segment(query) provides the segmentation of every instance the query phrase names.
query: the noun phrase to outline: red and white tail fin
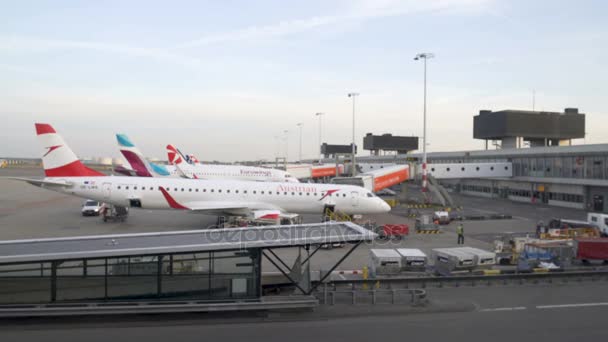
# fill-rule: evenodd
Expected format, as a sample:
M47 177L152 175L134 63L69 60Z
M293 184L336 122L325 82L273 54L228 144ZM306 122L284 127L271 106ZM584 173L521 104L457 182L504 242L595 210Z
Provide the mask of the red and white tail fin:
M193 154L189 154L188 156L189 160L190 163L195 165L200 163L199 161Z
M168 161L169 165L178 165L184 162L180 152L172 145L170 144L166 146L168 158Z
M38 141L44 150L42 160L46 177L71 177L94 176L105 176L105 174L99 172L91 169L83 165L78 159L71 149L67 145L61 136L57 134L53 127L48 124L36 123L35 125Z

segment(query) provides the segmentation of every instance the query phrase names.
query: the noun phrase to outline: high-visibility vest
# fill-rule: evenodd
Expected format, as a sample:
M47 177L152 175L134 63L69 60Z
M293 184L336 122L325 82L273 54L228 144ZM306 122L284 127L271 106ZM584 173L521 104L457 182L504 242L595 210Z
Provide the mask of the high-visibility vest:
M462 226L458 226L457 229L457 233L458 235L462 235L463 233L463 228Z

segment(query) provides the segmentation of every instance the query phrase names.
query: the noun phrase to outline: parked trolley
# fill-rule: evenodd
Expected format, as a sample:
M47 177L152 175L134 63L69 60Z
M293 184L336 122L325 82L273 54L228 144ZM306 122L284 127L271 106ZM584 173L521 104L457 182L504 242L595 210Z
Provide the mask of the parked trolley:
M400 248L395 250L400 254L401 258L401 269L405 271L424 271L426 268L428 260L427 255L419 249L404 248Z
M432 250L432 260L433 260L436 273L443 275L449 275L458 272L470 272L475 266L475 256L469 252L463 251L456 248L437 248Z
M490 268L496 264L496 253L495 253L477 248L471 247L459 247L455 250L460 250L474 255L474 266L477 268L487 269Z
M375 277L378 275L382 275L397 274L400 272L402 264L401 265L402 257L396 250L392 249L371 249L370 252L369 269L371 277Z

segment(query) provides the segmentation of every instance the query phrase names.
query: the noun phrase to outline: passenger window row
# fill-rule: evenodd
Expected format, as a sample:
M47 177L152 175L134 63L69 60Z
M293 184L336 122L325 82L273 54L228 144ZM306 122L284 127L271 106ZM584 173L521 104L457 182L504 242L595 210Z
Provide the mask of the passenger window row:
M201 190L198 188L176 188L164 187L168 192L172 191L177 192L207 192L206 187ZM156 188L152 187L147 188L143 186L139 187L137 186L133 186L133 190L147 190L152 191ZM279 195L282 193L278 191L275 192L271 191L267 191L261 190L260 194L264 194L272 195L274 194ZM295 192L291 192L292 197L296 195L302 196L310 196L312 193ZM328 197L334 196L335 197L340 197L341 194L343 198L346 197L346 193L340 194L334 193L336 194L328 194ZM120 190L124 187L118 184L117 189ZM131 186L124 186L125 190L129 190ZM225 193L231 193L231 189L226 189ZM209 192L214 193L216 189L209 189ZM234 190L235 195L241 192L238 190ZM222 189L217 189L217 193L222 193ZM247 194L249 190L243 190L242 193ZM257 194L258 190L253 190L252 193ZM324 192L320 192L321 196L327 194ZM284 195L288 195L290 192L283 192ZM318 193L314 193L313 196L318 196Z

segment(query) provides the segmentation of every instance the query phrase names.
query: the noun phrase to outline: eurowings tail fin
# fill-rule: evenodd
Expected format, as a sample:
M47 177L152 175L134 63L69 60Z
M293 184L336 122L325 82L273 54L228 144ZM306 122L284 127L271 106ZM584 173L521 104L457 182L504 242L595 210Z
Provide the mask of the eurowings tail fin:
M169 172L161 165L158 165L148 162L141 152L125 134L116 134L116 136L120 151L125 158L132 170L134 170L137 176L144 177L169 176Z

